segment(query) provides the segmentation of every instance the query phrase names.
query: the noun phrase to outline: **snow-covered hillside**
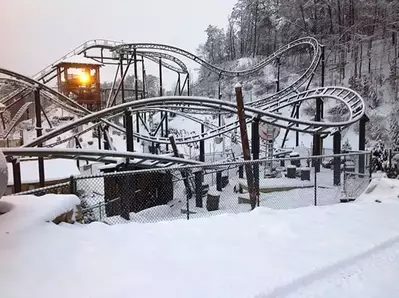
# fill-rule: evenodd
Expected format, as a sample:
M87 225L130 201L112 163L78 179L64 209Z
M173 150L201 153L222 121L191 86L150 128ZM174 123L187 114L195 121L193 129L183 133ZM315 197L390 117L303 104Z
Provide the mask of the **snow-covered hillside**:
M325 86L334 85L348 87L358 92L364 99L367 105L367 114L370 119L367 129L366 137L370 147L379 139L395 147L399 140L390 141L389 137L395 131L399 131L399 125L392 125L392 121L398 119L394 90L391 79L392 65L392 49L389 52L387 44L392 41L388 38L374 41L370 54L372 60L369 73L368 68L368 53L364 52L361 61L363 72L359 72L360 62L355 63L350 60L344 67L345 77L340 76L341 69L337 69L337 53L335 48L326 48ZM243 87L244 101L249 102L264 98L276 92L277 84L277 66L274 62L255 74L245 77L233 78L221 77L221 99L235 102L234 86L239 80ZM280 59L280 90L288 86L297 79L309 65L311 56L306 53L291 52ZM201 68L199 80L194 86L193 93L199 95L217 97L218 91L218 76ZM332 99L324 103L324 118L329 121L336 121L346 117L348 111ZM219 67L230 70L241 70L249 68L266 57L259 56L255 58L243 58L222 63ZM343 132L343 141L348 140L354 150L358 150L358 126L354 124ZM300 112L301 118L306 119L312 118L315 112L315 101L309 101L302 104ZM314 88L321 86L321 67L319 67L309 87ZM302 133L300 139L306 147L311 147L312 137ZM292 147L295 141L295 133L291 132L288 137L287 147ZM327 138L324 144L326 148L332 148L332 138ZM349 50L346 56L350 57L355 54Z

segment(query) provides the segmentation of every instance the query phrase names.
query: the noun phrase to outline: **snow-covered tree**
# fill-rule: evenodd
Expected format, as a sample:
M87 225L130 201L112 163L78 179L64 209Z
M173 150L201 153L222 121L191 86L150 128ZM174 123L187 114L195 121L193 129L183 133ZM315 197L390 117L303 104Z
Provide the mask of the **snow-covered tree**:
M399 125L396 115L392 114L390 115L389 124L389 136L391 150L392 149L396 151L399 150Z

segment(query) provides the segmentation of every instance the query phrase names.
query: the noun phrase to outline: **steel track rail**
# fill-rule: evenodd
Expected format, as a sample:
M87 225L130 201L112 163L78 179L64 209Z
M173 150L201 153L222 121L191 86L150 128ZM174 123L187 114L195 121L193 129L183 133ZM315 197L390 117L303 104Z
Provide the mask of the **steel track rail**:
M157 164L163 163L166 168L172 165L198 165L203 164L198 161L174 157L167 155L159 155L147 154L132 152L122 152L106 150L96 150L74 149L48 148L3 148L2 151L5 156L32 157L60 157L69 156L75 159L83 159L86 157L97 157L99 162L101 162L101 158L108 158L112 157L117 158L129 158L133 159L130 163L141 164L146 164L150 163L154 166Z
M357 93L347 88L339 87L326 87L322 88L318 88L314 95L304 97L300 94L292 96L276 106L270 106L271 111L249 107L245 107L245 116L250 119L259 116L261 121L279 127L312 134L329 134L334 127L342 128L350 125L360 120L364 113L365 109L363 101ZM159 97L130 102L111 107L85 116L71 123L57 129L23 146L28 147L35 146L71 129L76 126L96 120L104 121L102 118L118 113L130 108L134 110L138 110L153 107L167 107L167 105L187 104L208 107L234 113L236 112L236 106L232 103L219 100L201 97L182 96L178 97L175 96ZM308 100L316 99L317 98L334 99L342 102L352 110L352 116L350 120L339 122L322 122L298 119L284 116L274 113L277 109L281 109L288 106ZM180 143L189 143L211 138L217 135L223 134L236 128L237 124L234 122L223 127L209 131L201 135L190 136L179 139ZM155 142L157 141L162 143L162 139L148 136L150 140ZM334 90L328 94L321 90ZM342 99L338 95L345 93L345 95ZM337 92L338 88L342 91Z

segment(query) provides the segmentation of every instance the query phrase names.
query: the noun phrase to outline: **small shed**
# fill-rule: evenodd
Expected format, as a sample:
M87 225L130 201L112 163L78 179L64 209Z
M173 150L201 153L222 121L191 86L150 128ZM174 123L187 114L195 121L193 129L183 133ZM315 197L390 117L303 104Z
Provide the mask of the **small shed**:
M104 176L104 199L106 203L106 213L107 217L119 215L129 220L129 213L132 212L136 213L145 209L160 205L164 205L173 200L173 187L172 174L167 169L163 170L140 173L117 173L123 171L130 171L144 169L147 167L141 165L120 163L116 165L109 165L99 168L104 173L115 173L111 175Z

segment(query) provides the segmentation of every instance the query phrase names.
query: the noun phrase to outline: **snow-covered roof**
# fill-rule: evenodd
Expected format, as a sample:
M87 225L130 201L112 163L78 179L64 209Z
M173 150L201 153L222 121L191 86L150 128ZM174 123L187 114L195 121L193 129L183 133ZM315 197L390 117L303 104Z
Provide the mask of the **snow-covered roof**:
M65 63L79 64L90 65L102 65L102 64L98 62L91 59L87 58L83 56L76 55L71 57L70 57L63 60L58 64Z
M72 175L79 175L80 173L75 160L59 159L45 159L44 161L45 181L54 181L68 178ZM21 167L21 183L35 183L39 182L38 161L36 160L31 160L27 161L21 161L20 165ZM12 164L8 162L8 185L14 185L13 176Z

